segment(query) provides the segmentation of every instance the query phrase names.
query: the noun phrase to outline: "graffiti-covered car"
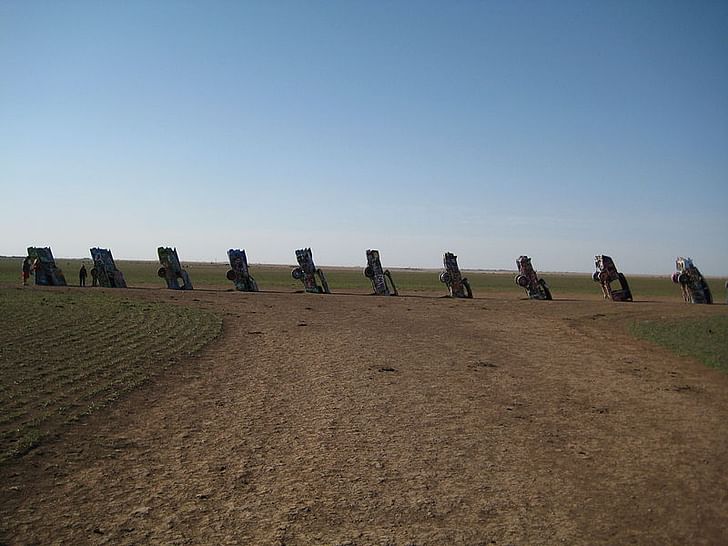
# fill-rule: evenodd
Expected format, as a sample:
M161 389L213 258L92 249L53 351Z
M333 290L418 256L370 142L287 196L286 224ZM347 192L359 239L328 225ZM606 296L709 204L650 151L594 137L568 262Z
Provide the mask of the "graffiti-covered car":
M370 281L375 295L392 296L397 296L398 292L389 270L382 267L379 251L370 249L366 251L367 265L364 270L364 274Z
M292 270L291 274L294 279L299 280L303 283L305 291L310 293L331 294L325 274L321 269L317 268L314 262L311 248L303 248L295 251L297 261L299 265Z
M67 286L66 280L62 271L56 264L50 247L28 247L27 252L32 264L32 268L35 279L34 284L44 286Z
M193 288L189 274L182 267L179 260L176 248L164 247L157 247L158 255L161 266L157 273L159 277L165 279L168 288L178 290L192 290Z
M258 292L258 286L255 280L250 273L246 254L245 250L239 249L229 249L227 253L231 267L226 274L226 278L234 283L235 289L239 291L254 292Z
M514 280L517 285L524 288L530 299L547 300L551 300L552 296L549 288L545 280L539 276L533 267L531 260L528 256L522 255L516 261L518 272Z
M127 286L123 273L117 268L110 250L95 247L90 249L91 254L98 281L100 286L108 288L126 288Z
M680 285L684 301L689 303L702 304L712 304L713 300L711 291L707 282L696 266L691 258L678 257L676 260L676 267L677 271L673 273L671 278L673 282Z
M450 252L446 252L443 257L443 264L445 269L439 274L439 280L447 286L450 297L461 298L472 298L473 296L471 288L468 279L463 277L459 268L456 255Z
M625 276L617 270L616 266L612 258L606 255L596 255L595 260L596 270L592 277L594 281L600 283L604 298L616 301L633 301L632 294Z

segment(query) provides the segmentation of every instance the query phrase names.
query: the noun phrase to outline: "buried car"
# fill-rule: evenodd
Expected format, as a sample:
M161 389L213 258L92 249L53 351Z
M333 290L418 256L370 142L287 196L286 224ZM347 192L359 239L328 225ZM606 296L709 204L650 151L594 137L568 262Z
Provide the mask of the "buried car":
M305 291L310 293L331 294L327 280L323 271L315 266L313 259L311 248L303 248L295 251L297 261L299 266L293 269L291 274L294 279L299 280L303 283Z
M31 260L33 265L33 271L35 278L35 284L45 286L67 286L66 280L62 271L56 264L50 247L27 247L28 256Z
M179 260L176 248L164 247L158 247L158 253L159 261L162 267L159 268L157 273L159 277L165 279L169 289L184 290L192 290L193 288L189 275L182 267Z
M673 273L671 278L673 282L680 285L684 301L689 303L702 304L712 304L713 300L711 290L705 279L693 262L691 258L678 257L676 260L676 267L677 271Z
M117 268L110 250L94 247L90 251L100 286L107 288L126 288L127 286L123 273Z
M439 280L447 286L450 297L463 298L472 298L473 296L471 288L468 279L463 277L457 263L457 256L449 252L445 252L443 259L445 270L440 273Z
M383 269L380 259L380 255L378 250L370 249L366 251L367 265L364 270L364 274L370 281L375 295L392 296L397 296L398 292L389 270Z
M518 269L518 273L514 280L517 285L525 289L530 299L547 300L552 300L552 296L549 288L544 279L539 277L532 265L531 259L528 256L522 255L516 261Z
M632 294L625 276L617 270L616 266L612 258L606 255L599 255L595 256L596 272L592 275L593 280L600 283L603 293L604 299L610 299L614 301L633 301Z
M231 267L226 274L226 278L234 283L235 289L239 291L254 292L259 291L256 281L250 274L249 267L245 250L237 249L229 249L227 253Z

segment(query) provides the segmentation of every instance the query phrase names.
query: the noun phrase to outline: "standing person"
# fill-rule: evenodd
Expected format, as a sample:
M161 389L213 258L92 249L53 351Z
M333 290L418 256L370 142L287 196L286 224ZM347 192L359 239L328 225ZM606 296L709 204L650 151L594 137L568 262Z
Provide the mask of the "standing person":
M85 287L85 284L87 276L87 271L84 264L83 263L79 271L79 286L81 287Z
M25 256L27 257L23 260L22 267L22 274L23 286L27 286L28 282L27 282L31 272L32 264L30 256Z
M92 287L96 287L98 284L98 272L96 266L92 267L90 271L92 279Z

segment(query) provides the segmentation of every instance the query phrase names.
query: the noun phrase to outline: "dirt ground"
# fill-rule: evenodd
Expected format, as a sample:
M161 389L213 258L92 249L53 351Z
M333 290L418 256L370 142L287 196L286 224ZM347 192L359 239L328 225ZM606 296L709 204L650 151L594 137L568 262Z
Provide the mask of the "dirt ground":
M467 301L421 296L382 298L361 295L255 294L197 290L187 293L129 289L129 296L174 301L216 309L224 315L224 333L196 358L183 362L107 410L69 428L63 437L0 469L0 542L11 544L325 544L340 545L559 544L728 544L728 376L629 336L619 324L631 318L726 314L728 306L691 306L666 302L618 304L596 300L537 302L495 296Z

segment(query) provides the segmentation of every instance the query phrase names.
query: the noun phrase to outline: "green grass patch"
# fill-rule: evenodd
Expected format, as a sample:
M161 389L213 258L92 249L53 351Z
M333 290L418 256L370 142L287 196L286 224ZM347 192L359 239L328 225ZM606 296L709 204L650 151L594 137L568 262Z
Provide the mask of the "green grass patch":
M651 341L668 349L682 356L687 356L696 358L709 366L728 372L728 316L714 316L699 318L687 318L680 320L642 320L633 322L630 326L630 331L637 337Z
M205 310L168 304L129 300L120 295L97 291L56 292L49 290L0 288L0 462L21 454L41 443L45 436L58 434L64 425L107 405L184 357L194 354L221 332L222 322L218 316Z

